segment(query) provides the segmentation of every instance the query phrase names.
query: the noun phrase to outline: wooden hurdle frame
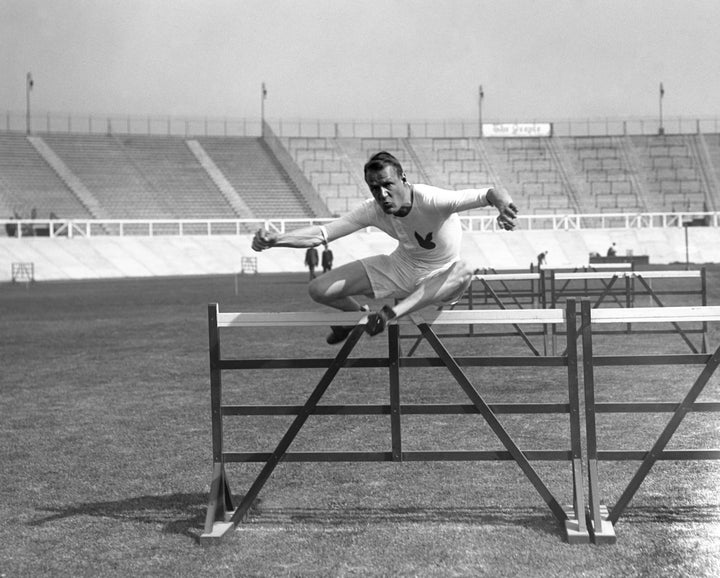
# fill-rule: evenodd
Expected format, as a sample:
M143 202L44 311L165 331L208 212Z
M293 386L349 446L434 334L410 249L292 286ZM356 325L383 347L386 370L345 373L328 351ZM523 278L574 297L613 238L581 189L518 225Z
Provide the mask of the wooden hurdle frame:
M670 323L720 321L720 307L710 306L616 309L596 309L585 299L581 304L581 328L585 398L586 443L589 489L588 497L590 504L589 522L590 530L596 543L613 543L616 539L614 526L657 460L681 460L720 459L720 449L665 450L666 446L688 412L720 412L720 402L695 402L720 364L720 346L713 354L655 355L593 355L593 325L615 323ZM600 366L618 366L677 365L701 365L703 369L680 403L665 402L655 403L599 403L595 401L595 379L594 368ZM672 413L671 417L651 448L636 450L599 450L596 428L596 413ZM642 463L611 510L600 503L598 460L616 461L625 460L637 460Z
M660 297L670 295L699 296L699 306L707 306L707 284L705 267L695 271L616 271L612 270L592 272L551 272L549 285L550 295L548 302L549 308L562 307L561 298L589 298L593 300L593 308L598 308L606 302L611 300L620 308L635 308L636 298L646 295L659 309L667 306ZM707 353L707 322L698 319L699 327L681 327L678 322L671 321L672 328L658 328L643 330L634 329L630 320L623 324L625 329L606 329L601 331L606 334L637 333L654 333L677 334L686 344L692 353ZM653 288L652 281L662 279L697 279L700 286L695 290L672 290ZM552 326L552 351L556 352L557 336L561 334L556 326ZM700 335L700 342L699 346L688 337L693 334ZM598 287L590 287L588 283L594 281L599 283ZM577 282L583 283L581 288L571 285Z
M465 461L514 460L551 510L570 543L588 543L590 539L586 520L583 484L577 348L575 330L576 302L569 299L564 309L441 311L413 315L393 322L387 326L388 355L381 357L349 357L363 335L368 315L360 313L221 313L217 302L208 306L213 462L212 482L204 532L200 537L201 544L215 544L244 520L262 488L280 461L318 462L355 461ZM567 354L560 356L452 357L434 330L438 326L480 324L565 324L569 318ZM270 359L224 359L220 351L221 329L240 327L328 326L329 325L356 325L334 358ZM567 367L568 403L488 404L463 371L463 367L505 367ZM289 452L289 447L310 415L389 415L390 450L377 452ZM459 414L481 414L504 447L505 451L404 451L402 445L402 415ZM253 405L230 405L223 402L222 373L231 370L258 369L296 369L317 368L326 370L303 406ZM294 419L273 452L248 452L228 451L223 441L223 420L227 417L245 415L295 415ZM389 403L378 405L319 405L320 400L341 368L387 368L389 373ZM568 414L570 439L568 448L545 450L521 450L497 418L497 414L559 414ZM400 380L401 368L446 367L469 398L471 404L401 404L400 399ZM571 464L573 503L562 507L531 465L530 460L567 461ZM224 464L231 462L259 462L265 465L235 508ZM399 329L402 324L415 324L437 355L430 357L401 356Z

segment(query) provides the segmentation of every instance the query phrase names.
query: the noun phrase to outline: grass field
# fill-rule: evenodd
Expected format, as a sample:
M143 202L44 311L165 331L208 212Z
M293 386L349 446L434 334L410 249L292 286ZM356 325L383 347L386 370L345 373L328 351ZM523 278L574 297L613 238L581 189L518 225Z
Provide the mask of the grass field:
M237 297L232 277L103 281L0 286L3 377L0 393L0 577L75 576L720 576L720 466L712 461L660 462L653 469L618 525L616 545L568 545L545 503L513 462L366 464L281 464L263 490L249 520L218 547L202 548L197 541L204 523L212 467L206 304L218 301L224 311L320 310L306 297L306 274L242 276ZM698 368L598 369L602 398L679 401ZM489 401L558 401L566 398L562 369L484 369L477 386ZM407 449L497 447L479 416L415 416L404 423ZM333 417L309 424L292 449L388 449L387 420ZM234 377L226 381L227 394L249 402L299 403L317 381L300 371L255 372L246 382ZM290 356L323 356L336 351L325 344L323 328L255 333L251 342L230 342L227 353ZM668 418L625 415L599 419L602 439L645 449ZM373 370L346 375L328 391L328 400L353 403L387 401L387 373ZM566 421L510 416L502 420L521 446L539 448L566 438ZM432 370L404 382L403 401L466 401L453 379ZM287 419L250 419L227 429L227 437L251 449L272 450ZM720 448L720 426L716 414L689 415L672 447ZM678 336L627 336L598 345L606 350L688 352ZM601 463L603 501L611 505L637 466L637 462ZM564 462L536 462L536 467L554 491L569 503L569 471ZM228 470L232 491L241 497L258 468L233 466ZM501 340L479 339L452 343L452 350L481 347L490 354L511 346ZM709 304L720 305L720 268L708 274ZM720 377L715 374L702 400L720 400ZM366 351L383 351L382 337L363 340ZM710 326L710 346L720 344L718 326Z

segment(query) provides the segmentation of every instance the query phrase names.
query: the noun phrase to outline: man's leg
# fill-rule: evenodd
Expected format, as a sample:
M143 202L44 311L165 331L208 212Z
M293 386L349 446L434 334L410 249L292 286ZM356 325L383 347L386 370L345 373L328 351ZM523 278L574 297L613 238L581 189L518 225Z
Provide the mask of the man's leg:
M426 280L412 293L395 305L393 309L397 317L403 316L433 304L452 302L460 298L468 288L472 279L472 271L464 261L458 261L445 271Z
M453 302L461 297L470 285L472 278L472 271L464 261L458 261L445 271L431 277L418 286L416 290L392 307L385 306L381 311L370 315L366 331L372 335L382 332L388 320L406 315L433 304Z
M316 302L345 311L355 311L368 310L363 306L352 296L359 295L372 295L372 289L371 284L364 267L357 260L329 271L311 282L309 288L310 297ZM333 326L326 340L330 344L336 344L344 341L354 327L351 326Z
M361 295L372 295L372 287L364 267L358 260L329 271L325 274L314 279L309 286L309 295L316 302L345 311L361 311L360 303L352 296Z

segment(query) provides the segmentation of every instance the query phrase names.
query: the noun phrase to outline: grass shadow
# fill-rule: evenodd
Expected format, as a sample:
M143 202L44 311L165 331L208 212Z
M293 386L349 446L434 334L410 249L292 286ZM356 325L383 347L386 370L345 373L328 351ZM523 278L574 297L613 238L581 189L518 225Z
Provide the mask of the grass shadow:
M129 498L115 501L94 502L63 507L47 507L43 509L52 513L44 517L33 520L27 525L37 527L59 520L81 516L93 516L146 524L161 525L163 533L186 536L195 539L204 522L208 498L207 494L195 493L177 493L173 494L153 496L149 495Z
M323 526L330 527L365 526L385 524L445 524L475 526L490 525L501 526L516 525L531 529L540 534L560 535L561 531L560 525L546 508L536 507L515 508L496 505L461 507L352 507L345 506L320 508L298 507L267 508L259 498L251 509L248 521L255 527L283 526ZM123 521L161 526L163 533L184 536L197 541L204 525L208 498L207 494L195 493L176 493L167 495L146 495L114 501L93 502L62 507L49 507L43 508L51 514L29 521L28 526L37 527L73 517L88 516L107 518ZM240 503L240 497L234 497L235 506Z

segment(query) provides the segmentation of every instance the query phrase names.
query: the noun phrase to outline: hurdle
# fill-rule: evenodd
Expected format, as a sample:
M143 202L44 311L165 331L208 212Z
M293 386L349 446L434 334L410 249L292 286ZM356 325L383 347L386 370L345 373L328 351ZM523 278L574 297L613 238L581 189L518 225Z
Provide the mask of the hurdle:
M696 401L720 363L720 346L712 355L698 353L677 355L659 354L629 355L595 355L593 349L594 325L631 322L642 324L720 321L720 306L708 306L620 309L594 309L588 299L581 302L581 327L585 404L586 442L588 479L589 521L590 531L596 543L614 543L616 539L614 527L657 460L691 460L720 459L720 449L665 449L688 412L720 412L720 402L700 402ZM700 365L702 370L680 402L596 402L595 395L597 382L594 369L601 366L626 366L632 368L650 365ZM598 450L596 415L600 413L672 413L672 416L650 449L630 450ZM614 461L639 460L641 464L611 510L600 502L600 483L597 465L600 460Z
M448 310L463 308L475 310L487 307L496 307L502 310L513 308L523 309L532 308L546 308L545 276L540 272L522 273L514 272L498 273L477 273L473 275L469 288L460 300ZM474 326L470 324L465 332L445 333L437 334L441 338L498 337L519 336L532 353L537 356L548 353L547 327L543 326L541 330L524 328L517 324L512 325L513 331L494 332L486 331L477 334ZM423 335L401 335L403 339L415 339L408 352L408 356L412 356L423 341ZM542 336L542 346L537 346L532 339L538 336ZM444 310L444 306L437 309Z
M252 256L250 257L241 257L241 268L240 273L243 274L247 273L251 273L258 274L257 257Z
M622 308L634 308L639 297L645 297L657 307L669 307L668 297L699 301L696 305L707 306L707 284L705 267L694 271L661 270L657 271L617 271L613 270L592 272L551 272L549 308L561 306L562 298L591 298L595 309L610 303ZM671 321L672 328L660 327L644 330L633 328L631 320L624 323L624 329L606 329L601 332L608 334L635 333L664 333L677 334L685 343L692 353L707 352L707 323L701 320L690 327L682 326L677 322ZM657 282L685 280L695 286L679 289L665 289L657 287ZM556 344L557 327L552 326L552 347L555 352ZM691 339L690 335L699 335L699 345ZM652 287L655 279L656 287Z
M563 531L565 539L572 544L589 542L583 485L577 354L575 328L576 309L575 300L568 300L565 309L442 311L415 314L389 323L386 332L388 351L387 356L350 356L364 335L368 314L338 312L316 313L299 312L275 313L221 313L217 303L209 304L208 311L213 470L209 501L204 529L199 540L202 545L217 543L244 521L264 485L280 462L514 461L547 505ZM569 318L567 355L538 357L534 356L466 357L452 356L435 331L436 327L475 324L565 324ZM225 358L221 356L221 334L235 328L268 328L325 327L329 325L355 325L354 329L333 358ZM515 367L566 368L567 403L488 403L465 373L465 367ZM437 450L407 451L403 449L403 415L480 414L504 450ZM342 415L388 416L388 449L378 451L287 451L310 415L317 416ZM294 382L301 379L301 369L321 369L325 371L303 405L238 404L225 402L222 376L226 371L268 370L291 369ZM567 416L569 431L568 447L556 449L521 449L496 417L500 414L558 414ZM340 369L380 368L388 370L389 398L387 403L343 405L321 404L321 400ZM225 447L223 420L243 416L280 416L296 416L273 451L246 451ZM401 369L446 368L471 403L454 404L401 403ZM572 504L563 507L531 464L533 460L569 462L572 481ZM235 508L225 464L261 462L262 468ZM400 325L415 325L432 348L435 356L402 357L400 349Z
M12 283L21 282L28 284L35 281L34 270L34 262L13 262L11 266L11 277Z

